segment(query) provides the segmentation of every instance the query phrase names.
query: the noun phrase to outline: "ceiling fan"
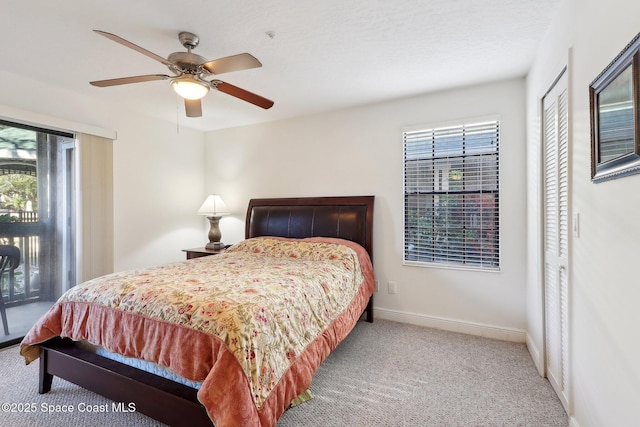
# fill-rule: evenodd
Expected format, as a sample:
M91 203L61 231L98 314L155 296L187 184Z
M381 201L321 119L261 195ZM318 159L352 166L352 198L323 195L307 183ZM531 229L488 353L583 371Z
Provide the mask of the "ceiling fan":
M89 82L92 86L105 87L126 84L169 79L173 88L184 100L187 117L202 117L202 111L201 98L205 96L212 88L265 109L272 107L274 102L248 91L217 79L207 80L213 75L229 72L261 67L260 61L248 53L243 53L209 61L201 56L191 52L199 43L199 36L189 32L179 32L179 39L182 45L186 48L188 52L175 52L169 55L166 59L111 33L98 30L93 30L97 33L147 56L166 65L174 75L154 74L127 77Z

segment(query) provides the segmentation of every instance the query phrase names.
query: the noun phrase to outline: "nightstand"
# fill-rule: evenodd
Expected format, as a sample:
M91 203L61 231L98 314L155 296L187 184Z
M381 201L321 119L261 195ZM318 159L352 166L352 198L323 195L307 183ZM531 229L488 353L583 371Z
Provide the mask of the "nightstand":
M184 249L181 251L186 252L186 258L187 260L201 257L215 255L223 253L226 249L208 249L204 247L199 247L201 248Z

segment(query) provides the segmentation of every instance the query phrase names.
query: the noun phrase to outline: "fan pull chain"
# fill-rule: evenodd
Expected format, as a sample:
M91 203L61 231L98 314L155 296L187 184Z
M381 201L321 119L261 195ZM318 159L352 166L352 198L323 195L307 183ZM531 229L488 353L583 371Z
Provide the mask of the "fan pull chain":
M178 136L179 134L179 122L180 118L178 117L180 116L179 111L179 97L177 93L176 94L176 132Z

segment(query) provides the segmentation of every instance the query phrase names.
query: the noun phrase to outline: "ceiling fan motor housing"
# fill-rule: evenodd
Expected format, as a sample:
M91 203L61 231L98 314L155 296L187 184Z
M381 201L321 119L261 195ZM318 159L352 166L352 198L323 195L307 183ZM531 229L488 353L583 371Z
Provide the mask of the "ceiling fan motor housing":
M207 59L199 55L193 53L190 51L199 45L199 37L193 33L184 31L179 33L179 41L187 50L187 52L176 52L169 55L168 60L178 66L179 68L178 72L183 73L197 74L202 71L201 65L208 61Z
M171 62L179 66L183 70L187 72L199 72L198 68L207 61L207 59L199 55L189 52L176 52L169 55L167 59Z

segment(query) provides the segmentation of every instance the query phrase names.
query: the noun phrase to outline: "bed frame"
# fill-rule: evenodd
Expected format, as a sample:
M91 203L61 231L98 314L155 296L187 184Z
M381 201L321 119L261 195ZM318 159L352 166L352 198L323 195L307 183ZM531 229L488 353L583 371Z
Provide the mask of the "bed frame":
M135 403L135 410L171 426L213 426L204 407L197 399L195 389L120 363L81 349L68 339L55 338L41 345L39 383L39 393L46 393L51 390L52 380L56 376L113 400L112 410L121 409L126 412L130 403ZM373 196L335 197L256 199L250 200L247 212L245 234L247 238L267 235L298 238L319 236L324 237L335 237L355 241L365 248L373 261ZM365 309L367 322L373 322L373 296Z

